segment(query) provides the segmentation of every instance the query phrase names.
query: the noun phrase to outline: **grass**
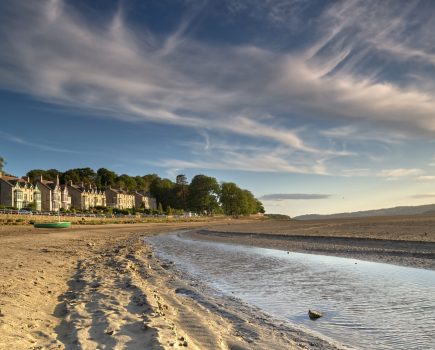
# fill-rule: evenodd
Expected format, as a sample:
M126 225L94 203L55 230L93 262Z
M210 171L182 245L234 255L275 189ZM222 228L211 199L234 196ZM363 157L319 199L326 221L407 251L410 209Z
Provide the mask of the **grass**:
M127 224L150 223L160 223L183 222L207 222L217 220L221 220L224 216L208 217L180 218L174 218L170 217L164 218L146 218L142 217L134 218L91 218L71 217L61 216L59 221L69 221L76 225L93 225L116 224ZM47 222L52 222L58 220L56 216L19 215L13 214L6 214L4 215L0 215L0 225L33 225L34 223Z

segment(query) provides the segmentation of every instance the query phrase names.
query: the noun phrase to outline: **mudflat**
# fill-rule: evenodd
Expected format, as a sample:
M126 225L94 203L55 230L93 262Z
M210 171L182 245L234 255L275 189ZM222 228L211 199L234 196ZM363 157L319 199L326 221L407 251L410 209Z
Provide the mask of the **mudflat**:
M435 218L423 216L401 217L387 217L348 219L301 221L296 220L284 221L262 221L247 223L237 223L217 225L211 230L203 230L192 233L192 237L200 239L247 245L291 251L309 252L319 254L340 256L428 269L435 269Z
M81 226L63 230L35 229L28 226L0 226L0 349L164 349L179 348L202 349L334 349L333 345L285 325L278 327L269 318L234 300L198 298L186 298L181 291L193 289L172 267L156 258L151 249L142 239L147 236L177 230L194 230L203 239L221 240L241 244L250 244L308 251L328 251L331 255L349 254L345 250L359 250L362 257L374 259L369 250L387 249L390 245L401 244L394 249L393 262L433 268L435 237L435 219L425 217L403 218L315 221L310 222L258 220L225 220L208 223L201 222L124 225Z

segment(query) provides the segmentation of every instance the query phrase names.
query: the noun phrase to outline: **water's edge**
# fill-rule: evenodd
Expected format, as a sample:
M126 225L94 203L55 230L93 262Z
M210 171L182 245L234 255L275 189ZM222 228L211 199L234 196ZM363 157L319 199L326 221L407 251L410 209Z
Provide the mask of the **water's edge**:
M336 256L403 266L435 270L435 242L410 241L399 241L380 239L353 237L315 236L291 235L279 234L215 231L206 229L189 231L189 237L196 239L258 247L305 253L310 254Z
M239 298L232 295L226 294L185 270L181 268L173 259L169 258L160 252L153 244L153 238L158 236L177 235L187 235L194 231L186 230L178 230L165 233L160 233L152 237L144 237L144 241L151 246L157 258L162 262L168 264L171 272L179 279L189 285L189 290L180 290L180 294L193 299L200 305L236 323L240 321L239 315L249 315L249 318L257 320L263 327L272 329L277 332L284 334L304 348L309 345L310 349L333 350L356 350L357 348L347 346L338 341L308 328L301 324L288 320L284 320L277 318L266 311L254 305L248 303Z
M161 236L147 240L154 248L161 259L175 260L177 273L184 279L191 279L192 285L201 286L200 290L215 298L231 302L236 311L242 303L254 312L271 317L270 322L294 330L306 333L341 348L346 348L341 341L334 336L337 328L353 332L354 337L358 336L358 332L365 332L374 337L377 348L390 349L389 343L397 341L399 349L402 345L400 340L392 340L394 333L387 329L382 330L383 324L376 321L373 307L385 307L381 304L377 306L376 293L384 285L382 274L393 272L392 279L385 280L386 285L392 285L394 299L401 299L401 294L413 294L405 302L425 302L421 292L415 291L413 286L420 286L422 278L430 278L428 293L435 292L434 271L408 268L344 258L338 258L308 254L293 253L289 256L284 256L285 252L239 245L196 240L191 237L191 231ZM311 293L306 287L283 289L279 285L283 278L290 278L287 283L299 282L308 287L306 273L311 274L308 283L322 281L323 268L325 264L334 267L337 263L340 269L329 272L332 283L325 281L315 287L321 290L322 301L317 303L329 311L325 320L316 324L306 322L306 313L309 307L316 304L316 294ZM386 294L386 305L383 312L390 313L390 307L401 311L400 303L404 301L389 301ZM408 337L413 335L412 328L408 329L404 321L400 320L393 325L404 332L408 331ZM429 336L426 324L424 330L419 329L422 337L419 341L420 345L428 343ZM351 293L341 286L352 282L357 289L357 293ZM189 260L192 254L196 256L202 265L195 272L195 262ZM359 317L366 312L367 307L372 321L368 323ZM281 311L282 304L291 312L285 318ZM429 304L420 306L424 311L433 307ZM418 322L422 322L420 315L411 316ZM373 283L373 288L364 284L367 279ZM293 267L289 271L289 265L284 261L293 261ZM428 324L430 328L435 319L429 317ZM307 264L312 268L306 272L302 268ZM257 279L265 273L266 282ZM403 274L408 284L400 282ZM370 341L366 341L364 348L369 349ZM357 298L354 306L349 298ZM250 291L258 289L259 296ZM355 264L355 268L350 268L348 263ZM249 286L250 290L244 290L244 286ZM375 295L374 299L368 298L371 294ZM364 268L370 274L365 276ZM355 340L350 343L354 349ZM312 301L304 304L305 299ZM321 259L321 265L315 259ZM415 343L412 348L419 348Z

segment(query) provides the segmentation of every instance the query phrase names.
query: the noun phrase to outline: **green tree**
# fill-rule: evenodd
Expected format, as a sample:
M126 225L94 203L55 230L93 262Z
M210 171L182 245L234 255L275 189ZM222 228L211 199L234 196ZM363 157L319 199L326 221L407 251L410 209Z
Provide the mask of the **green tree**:
M36 178L42 175L45 180L46 176L46 170L38 169L35 169L31 170L26 173L26 177L29 177L30 181L33 182L37 179Z
M43 170L41 169L35 169L28 172L27 171L26 177L30 177L29 178L31 182L35 181L37 177L42 176L44 180L54 181L55 180L57 176L62 177L62 173L56 169Z
M135 176L134 178L136 185L135 191L146 191L148 190L148 188L145 190L146 184L144 179L140 176Z
M116 187L127 189L128 191L132 191L136 190L136 186L137 186L136 182L134 178L126 174L121 174L116 180Z
M261 213L264 214L265 212L264 206L263 206L262 202L257 199L256 200L257 213Z
M63 173L61 177L63 182L71 181L74 183L79 183L83 182L84 184L89 185L96 186L96 174L94 170L88 167L84 168L78 168L70 169Z
M78 183L82 182L82 180L79 171L78 173L78 169L70 169L63 173L63 174L62 178L63 182L67 182L71 181L74 183Z
M168 205L166 212L167 215L169 216L173 215L173 209L169 206Z
M96 186L102 189L106 189L115 185L115 182L118 176L115 172L112 171L105 168L100 168L97 170L96 177Z
M157 211L158 211L159 214L163 214L163 208L162 203L159 202Z
M176 201L175 194L175 184L171 180L167 179L162 179L158 177L153 180L150 186L150 191L152 195L156 198L157 202L160 202L165 209L169 206L178 208Z
M246 205L245 201L246 199L244 194L242 190L234 183L222 183L221 187L220 200L224 214L229 215L240 215L244 213L244 208Z
M161 178L156 174L148 174L143 176L142 175L143 183L143 190L146 192L150 191L151 184L152 184L154 180L159 179Z
M188 202L187 202L189 191L189 187L188 183L187 178L185 175L181 174L176 177L175 193L177 208L179 209L188 210Z
M221 186L221 190L220 201L223 210L226 215L247 215L256 214L260 212L265 212L261 202L257 199L254 196L250 191L241 189L234 183L223 183Z
M219 206L218 202L218 198L220 189L219 185L217 181L214 177L210 177L203 175L196 175L192 180L189 189L188 201L190 209L195 212L203 214L204 212L208 215L213 215L213 214Z
M178 176L177 174L176 180L176 184L179 185L186 185L188 184L187 177L183 174L179 174Z

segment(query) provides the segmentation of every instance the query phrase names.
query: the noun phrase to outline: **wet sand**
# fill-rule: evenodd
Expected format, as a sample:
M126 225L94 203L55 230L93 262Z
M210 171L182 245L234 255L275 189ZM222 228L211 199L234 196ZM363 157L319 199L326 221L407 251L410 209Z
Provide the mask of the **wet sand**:
M435 218L422 216L416 217L387 217L352 219L345 219L314 221L265 221L241 224L237 223L230 225L217 225L211 230L205 230L192 233L192 237L199 239L216 241L292 251L348 257L359 259L435 270Z
M400 240L403 245L393 251L403 251L402 257L395 253L397 260L406 259L406 254L415 254L413 249L423 241L430 246L429 253L433 254L431 242L435 241L434 219L422 223L421 218L398 219L396 238L384 232L387 226L389 231L395 231L392 219L352 222L344 220L323 224L319 222L303 223L271 221L242 220L202 223L85 226L62 231L37 230L27 226L0 226L0 349L165 349L178 348L203 349L326 349L334 347L316 338L284 325L278 325L267 316L235 300L209 297L201 292L201 286L192 285L169 265L155 258L149 246L143 243L143 237L181 229L196 229L209 232L205 237L245 244L252 241L252 233L264 233L292 235L294 240L289 244L300 250L330 249L333 254L338 254L347 247L368 251L375 232L388 241L377 242L383 250L393 241ZM283 240L259 235L256 239L259 244L281 245ZM198 298L187 298L179 291L185 289L201 294ZM420 249L418 259L433 261L433 256L422 257ZM355 240L343 242L333 237L347 237ZM320 242L318 236L328 237L326 242ZM412 235L405 227L414 227ZM369 238L365 242L354 238ZM236 236L228 232L240 232ZM225 231L225 234L210 233ZM417 264L416 259L409 264Z

